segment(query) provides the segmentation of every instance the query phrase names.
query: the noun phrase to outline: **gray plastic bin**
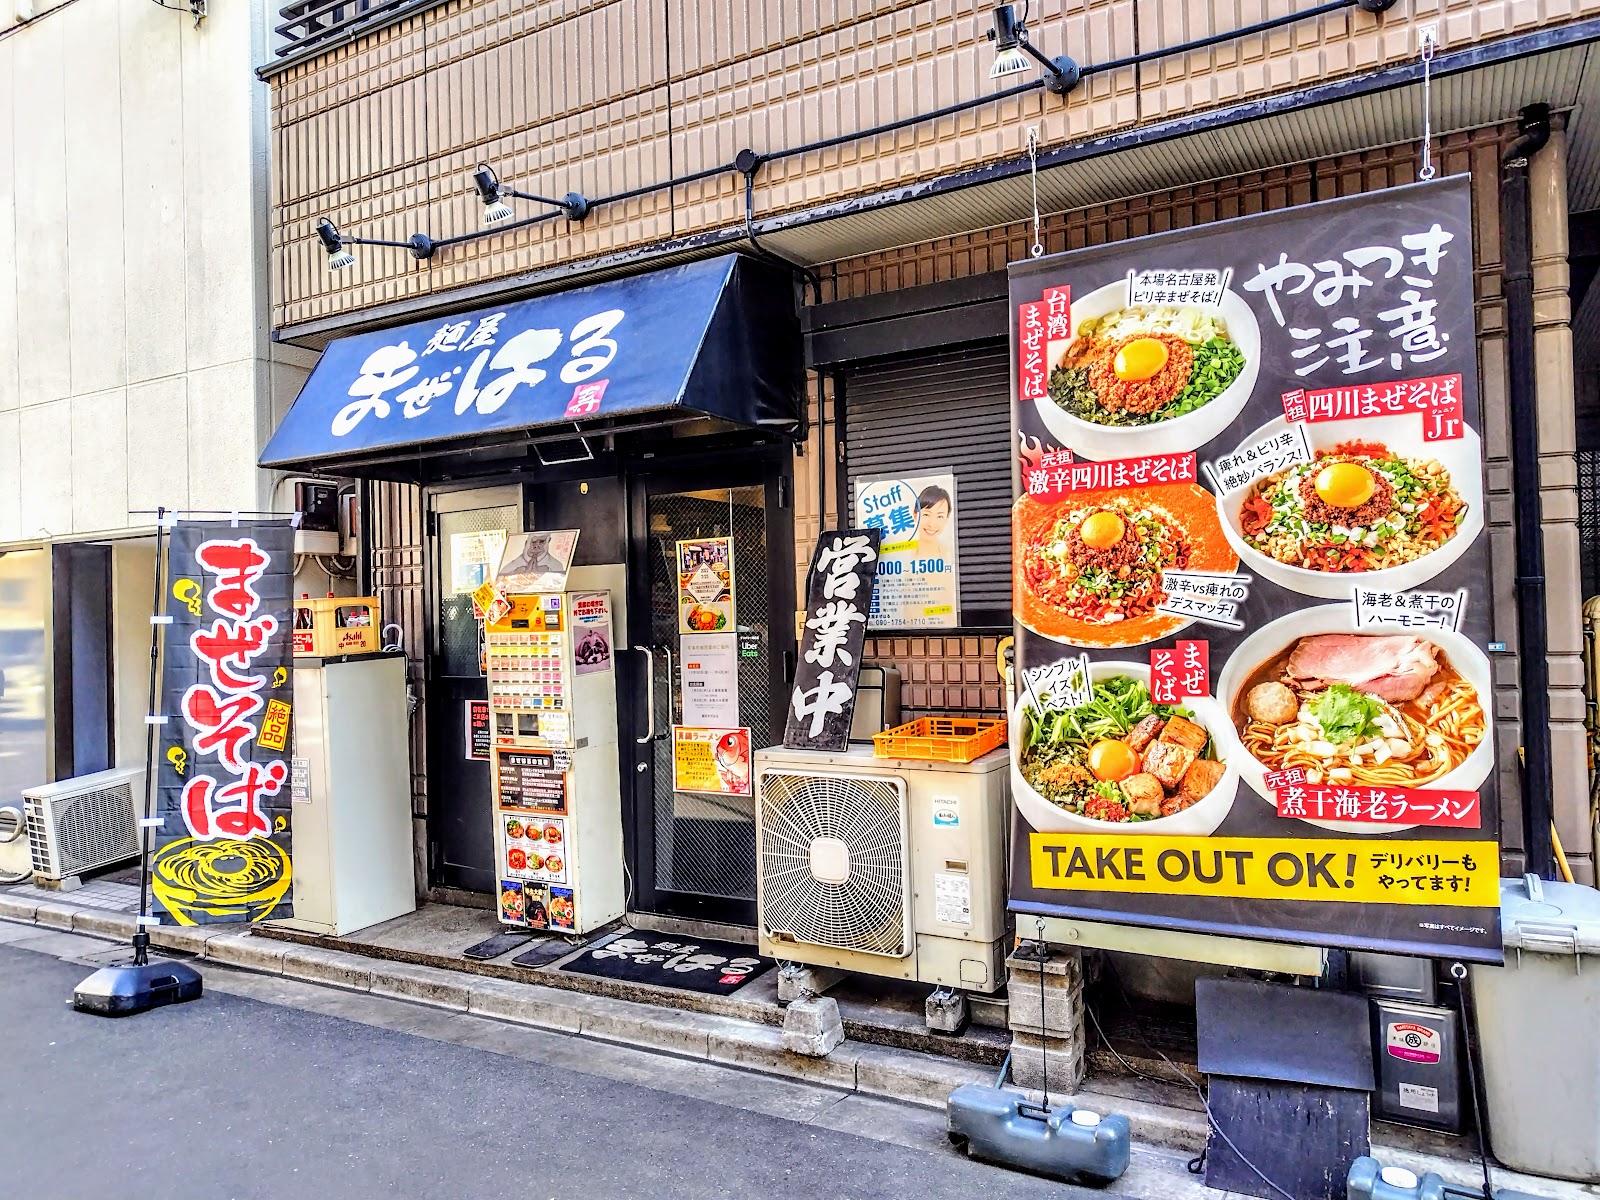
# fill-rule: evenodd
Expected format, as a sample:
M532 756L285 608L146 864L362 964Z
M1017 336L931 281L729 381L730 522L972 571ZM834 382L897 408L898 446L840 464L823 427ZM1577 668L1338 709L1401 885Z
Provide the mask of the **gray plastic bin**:
M1530 875L1521 880L1501 880L1502 925L1506 959L1504 968L1474 966L1472 974L1488 1110L1489 1138L1495 1157L1516 1170L1574 1180L1600 1183L1600 961L1600 892L1583 885L1547 882Z

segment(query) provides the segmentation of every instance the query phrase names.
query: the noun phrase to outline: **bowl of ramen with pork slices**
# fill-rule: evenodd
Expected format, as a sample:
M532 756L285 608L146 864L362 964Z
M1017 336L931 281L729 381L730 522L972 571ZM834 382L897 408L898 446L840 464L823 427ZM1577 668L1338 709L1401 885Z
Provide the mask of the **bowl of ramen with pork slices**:
M1461 634L1437 628L1424 631L1352 630L1350 605L1327 605L1292 613L1257 630L1231 654L1216 690L1237 740L1240 776L1265 800L1274 803L1265 774L1298 768L1309 785L1476 790L1493 767L1490 664L1482 651ZM1405 826L1304 818L1318 827L1353 833L1386 833Z
M1081 705L1024 688L1010 721L1012 793L1021 815L1036 831L1112 834L1163 834L1201 836L1213 833L1233 807L1239 780L1238 768L1225 753L1232 740L1225 710L1210 696L1185 697L1180 704L1158 704L1151 698L1149 662L1106 662L1090 664L1091 699Z
M1035 402L1042 421L1060 445L1094 460L1185 452L1197 448L1223 431L1241 411L1255 383L1261 357L1259 328L1250 306L1232 290L1224 290L1219 304L1128 304L1129 283L1122 279L1074 299L1069 310L1070 337L1051 340L1047 346L1048 396Z
M1414 415L1363 421L1345 420L1306 424L1311 459L1281 468L1216 497L1223 532L1246 570L1301 594L1330 599L1349 597L1354 587L1390 592L1419 588L1457 561L1483 530L1483 509L1479 435L1467 428L1459 438L1427 442L1421 438L1421 418ZM1241 445L1252 446L1289 431L1287 420L1278 418L1250 434Z

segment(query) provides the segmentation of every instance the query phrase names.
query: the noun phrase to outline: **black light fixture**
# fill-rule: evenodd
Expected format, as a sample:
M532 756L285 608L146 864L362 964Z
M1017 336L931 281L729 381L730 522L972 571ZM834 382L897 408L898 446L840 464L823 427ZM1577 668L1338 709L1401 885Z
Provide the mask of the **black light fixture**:
M341 233L331 220L324 218L318 223L316 231L319 239L329 258L328 264L330 271L336 272L354 264L355 258L348 248L352 245L370 245L395 247L405 249L419 262L432 258L437 244L426 235L418 233L403 241L363 238Z
M1081 68L1070 56L1062 56L1052 59L1035 48L1029 40L1026 24L1027 8L1021 20L1016 15L1012 4L1002 4L995 7L992 27L986 36L995 43L997 54L988 74L992 80L1027 71L1030 58L1046 69L1045 87L1055 95L1064 96L1071 92L1081 79Z
M591 204L581 193L569 192L560 200L521 191L501 182L493 168L488 163L480 163L472 177L474 187L484 206L484 220L487 225L512 218L515 210L504 200L507 196L530 200L561 210L569 221L580 222L589 214Z

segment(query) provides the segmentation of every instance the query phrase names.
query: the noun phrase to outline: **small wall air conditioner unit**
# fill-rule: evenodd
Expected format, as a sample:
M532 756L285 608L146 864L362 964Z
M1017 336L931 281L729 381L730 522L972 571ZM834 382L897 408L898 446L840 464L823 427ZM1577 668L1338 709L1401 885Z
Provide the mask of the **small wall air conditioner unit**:
M969 764L874 758L871 746L855 746L836 754L770 748L755 754L757 791L758 915L760 953L777 959L990 994L1003 985L1006 944L1006 847L1009 814L1008 753L1000 750Z
M139 857L138 816L144 801L145 770L142 766L109 770L24 790L22 794L33 869L39 880L56 881Z

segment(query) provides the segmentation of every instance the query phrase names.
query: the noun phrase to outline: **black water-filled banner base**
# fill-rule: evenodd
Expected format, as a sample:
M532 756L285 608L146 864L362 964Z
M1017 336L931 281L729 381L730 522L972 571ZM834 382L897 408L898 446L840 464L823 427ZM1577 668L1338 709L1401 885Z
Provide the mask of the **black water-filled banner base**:
M157 959L142 965L122 964L102 967L79 984L73 993L74 1010L106 1016L133 1015L154 1008L201 998L203 987L200 973L186 963Z

